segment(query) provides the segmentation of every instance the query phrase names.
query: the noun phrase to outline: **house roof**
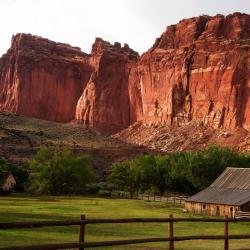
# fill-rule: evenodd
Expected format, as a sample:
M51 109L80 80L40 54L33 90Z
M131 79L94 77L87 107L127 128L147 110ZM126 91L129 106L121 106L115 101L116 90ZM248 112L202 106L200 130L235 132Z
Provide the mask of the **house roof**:
M0 174L0 186L3 185L6 180L9 176L13 176L11 172L7 171L2 171Z
M242 205L250 201L250 168L226 168L222 174L207 188L194 195L186 200L192 202L209 203L214 204L237 205Z

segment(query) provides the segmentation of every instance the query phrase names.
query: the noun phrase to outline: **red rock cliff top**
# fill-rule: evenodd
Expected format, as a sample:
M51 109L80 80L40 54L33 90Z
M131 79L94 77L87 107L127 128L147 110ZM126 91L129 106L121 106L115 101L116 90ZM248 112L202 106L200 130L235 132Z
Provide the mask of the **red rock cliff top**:
M48 57L52 59L73 59L80 58L88 56L86 53L82 52L80 48L76 47L73 47L68 44L62 43L58 43L45 38L39 36L35 36L30 34L18 33L12 37L11 47L6 54L16 54L28 57L32 57L41 58Z
M228 39L232 40L239 39L250 39L250 15L236 12L227 16L219 15L212 17L205 15L181 20L178 24L169 26L167 27L165 32L162 34L160 38L157 38L153 48L170 49L178 48L189 44L196 40L203 39L213 38L214 39Z
M115 42L114 45L106 41L101 38L97 37L93 45L92 44L92 49L91 54L100 54L104 52L105 51L121 54L132 57L139 57L139 55L137 52L130 48L128 44L126 42L123 47L119 42Z

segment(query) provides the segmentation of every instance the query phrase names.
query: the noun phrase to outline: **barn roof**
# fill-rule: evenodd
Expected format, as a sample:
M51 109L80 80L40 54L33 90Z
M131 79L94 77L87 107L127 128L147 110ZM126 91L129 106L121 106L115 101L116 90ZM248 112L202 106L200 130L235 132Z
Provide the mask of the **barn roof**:
M187 199L187 201L216 204L235 205L242 205L250 201L250 168L226 168L222 174L207 188L194 195Z

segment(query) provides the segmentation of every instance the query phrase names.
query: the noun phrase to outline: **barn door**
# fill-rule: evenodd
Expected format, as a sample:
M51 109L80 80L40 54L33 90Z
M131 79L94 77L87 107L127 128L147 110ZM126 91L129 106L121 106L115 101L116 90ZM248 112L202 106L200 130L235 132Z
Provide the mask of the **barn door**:
M219 206L216 206L216 216L220 216L220 210Z

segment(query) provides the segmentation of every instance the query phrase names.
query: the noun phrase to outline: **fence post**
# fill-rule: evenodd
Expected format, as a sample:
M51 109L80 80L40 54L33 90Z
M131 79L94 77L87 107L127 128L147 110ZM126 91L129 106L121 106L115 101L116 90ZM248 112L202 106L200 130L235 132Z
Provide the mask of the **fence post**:
M224 250L228 250L229 249L229 245L228 232L228 215L225 215L224 219L225 217L224 232L224 238L225 236L224 241Z
M79 227L79 244L81 244L85 242L85 224L81 224ZM80 221L85 220L85 215L81 215L80 217ZM79 250L84 250L84 247L81 247L80 245Z
M173 226L173 216L171 213L169 216L170 220L169 225L169 250L174 250L174 243L173 239L174 235Z

